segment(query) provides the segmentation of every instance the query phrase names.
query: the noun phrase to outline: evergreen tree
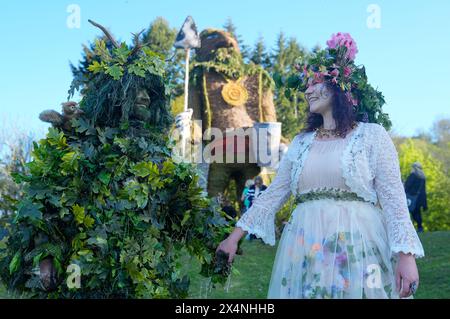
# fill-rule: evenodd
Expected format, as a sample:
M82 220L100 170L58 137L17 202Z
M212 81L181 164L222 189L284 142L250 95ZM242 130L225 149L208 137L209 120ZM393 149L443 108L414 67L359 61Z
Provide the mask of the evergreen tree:
M177 97L183 94L184 86L183 88L184 74L184 52L180 50L176 50L173 46L178 31L174 28L171 28L167 20L161 17L157 17L150 25L147 31L142 35L142 42L147 44L152 51L162 54L165 59L169 59L167 66L167 77L173 91L172 94Z
M152 51L157 52L165 56L169 56L173 51L173 46L177 33L176 29L170 27L168 21L161 17L157 17L150 25L147 31L142 34L143 42L147 44Z
M303 94L299 92L294 94L284 89L283 86L277 85L277 89L275 93L275 101L277 108L277 117L282 124L282 135L291 139L301 130L306 116L307 106ZM271 58L271 71L274 75L275 82L280 82L281 79L286 79L297 71L293 67L296 59L305 53L305 51L294 37L287 40L284 33L280 32L277 37L276 42Z
M238 39L236 31L237 29L232 20L231 17L228 17L224 25L223 24L223 28L235 38Z
M250 49L244 42L242 38L242 36L237 33L237 29L234 23L231 18L232 17L228 17L228 18L223 26L223 28L235 38L238 43L239 47L241 51L242 57L245 62L248 62L250 55Z
M273 72L281 72L283 73L286 63L286 41L285 36L283 32L280 32L277 37L275 47L273 51L272 58Z
M254 63L260 65L265 68L269 68L271 64L270 57L268 53L267 52L263 36L261 35L260 35L252 51L250 60Z

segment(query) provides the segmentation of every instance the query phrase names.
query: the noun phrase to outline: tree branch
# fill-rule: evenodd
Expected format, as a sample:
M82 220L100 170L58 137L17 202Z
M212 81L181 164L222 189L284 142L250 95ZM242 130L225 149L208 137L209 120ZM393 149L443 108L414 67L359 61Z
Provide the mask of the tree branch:
M114 38L107 29L103 26L89 19L88 18L88 22L95 26L96 27L102 30L103 32L106 36L112 43L116 48L119 48L120 46Z

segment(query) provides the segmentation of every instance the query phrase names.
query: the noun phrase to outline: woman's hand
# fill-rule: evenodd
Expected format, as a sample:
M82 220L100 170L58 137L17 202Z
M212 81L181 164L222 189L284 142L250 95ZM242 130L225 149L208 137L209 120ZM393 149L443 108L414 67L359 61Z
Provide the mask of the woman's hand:
M232 262L237 251L239 241L245 233L241 228L237 227L233 231L227 238L220 243L216 250L217 253L220 249L229 255L228 262Z
M400 253L395 275L396 279L397 290L401 298L409 297L412 293L410 287L411 283L416 282L416 290L419 284L419 279L418 270L416 264L415 258L413 255L409 254Z

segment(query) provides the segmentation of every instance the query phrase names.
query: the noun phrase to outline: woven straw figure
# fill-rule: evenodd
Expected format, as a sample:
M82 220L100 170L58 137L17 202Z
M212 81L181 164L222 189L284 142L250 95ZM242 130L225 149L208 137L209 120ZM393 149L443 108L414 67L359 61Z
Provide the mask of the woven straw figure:
M273 84L269 74L259 66L253 64L247 65L243 63L241 54L236 39L230 34L221 30L207 29L200 34L201 40L201 47L197 49L191 73L191 80L189 92L189 106L194 109L193 120L202 120L202 132L211 127L218 128L224 133L227 128L245 128L252 127L255 122L276 122L276 115L272 92ZM239 198L246 180L252 178L260 173L260 168L254 163L249 162L248 157L245 163L210 163L207 178L207 190L210 196L214 196L225 191L231 180L235 180L236 184L237 198ZM248 152L248 139L245 149L235 150L235 152Z

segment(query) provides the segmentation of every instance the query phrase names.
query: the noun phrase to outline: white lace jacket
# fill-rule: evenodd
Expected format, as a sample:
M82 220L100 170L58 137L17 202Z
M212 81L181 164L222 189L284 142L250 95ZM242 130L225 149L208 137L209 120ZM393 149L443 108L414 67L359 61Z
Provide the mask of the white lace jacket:
M423 248L411 221L407 206L406 197L401 179L397 150L384 127L375 123L360 123L352 134L341 158L341 163L344 180L347 186L361 197L381 207L385 217L392 255L400 252L411 253L418 257L424 256ZM241 217L236 226L259 237L266 243L271 245L275 245L275 215L291 195L298 192L298 179L312 142L315 136L315 132L299 133L293 140L286 155L281 160L277 174L270 185L254 202L251 208Z

